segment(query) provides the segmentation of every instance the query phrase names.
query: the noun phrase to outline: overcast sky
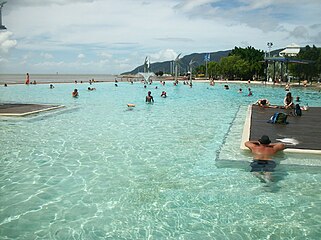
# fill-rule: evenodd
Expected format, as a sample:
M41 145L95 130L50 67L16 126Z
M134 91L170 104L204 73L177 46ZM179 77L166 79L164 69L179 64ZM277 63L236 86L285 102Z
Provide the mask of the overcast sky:
M145 56L149 56L152 62L171 60L175 58L178 53L185 55L196 52L201 53L232 49L236 46L241 47L252 46L257 49L267 51L267 42L273 42L273 49L283 48L292 43L302 46L313 44L320 48L321 38L321 0L169 0L12 0L8 0L2 10L2 23L7 27L7 31L0 31L0 73L92 73L108 73L115 74L130 70L144 63Z

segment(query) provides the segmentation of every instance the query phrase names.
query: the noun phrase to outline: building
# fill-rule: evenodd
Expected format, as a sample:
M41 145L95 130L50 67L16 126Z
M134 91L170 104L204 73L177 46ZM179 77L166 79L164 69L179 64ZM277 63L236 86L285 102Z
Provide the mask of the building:
M283 50L279 53L279 56L284 57L296 57L300 51L300 46L293 43L291 44L285 47L287 48Z

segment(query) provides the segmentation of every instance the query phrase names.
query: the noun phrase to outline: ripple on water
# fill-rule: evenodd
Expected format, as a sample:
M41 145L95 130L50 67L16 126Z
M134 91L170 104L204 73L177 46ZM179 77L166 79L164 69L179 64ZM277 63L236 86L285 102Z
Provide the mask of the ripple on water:
M251 156L239 150L246 106L256 100L236 93L240 85L231 85L229 91L222 91L223 85L217 83L213 89L207 89L208 85L196 83L192 89L182 86L175 88L170 84L164 87L144 89L140 84L119 83L117 90L112 84L96 84L97 91L88 93L85 85L78 85L81 96L77 99L66 98L75 85L67 84L57 86L53 95L48 94L48 88L40 85L32 94L23 86L8 88L9 93L0 94L2 100L27 99L32 102L65 104L67 108L78 109L40 118L15 121L11 120L0 121L0 235L5 238L20 239L229 239L319 239L321 218L320 190L321 178L320 171L296 166L283 165L282 161L296 156L288 155L280 158L280 167L275 174L275 182L269 185L261 182L249 172L248 165ZM275 104L282 104L284 89L251 86L255 96L266 97ZM146 105L144 99L147 90L152 90L155 100L154 105ZM294 93L310 101L310 95L295 89ZM167 91L168 98L162 100L159 96L163 89ZM128 102L137 104L134 110L127 111ZM315 104L321 104L321 99L311 98ZM226 164L223 160L242 160ZM299 160L307 157L298 155ZM47 96L45 101L41 96Z

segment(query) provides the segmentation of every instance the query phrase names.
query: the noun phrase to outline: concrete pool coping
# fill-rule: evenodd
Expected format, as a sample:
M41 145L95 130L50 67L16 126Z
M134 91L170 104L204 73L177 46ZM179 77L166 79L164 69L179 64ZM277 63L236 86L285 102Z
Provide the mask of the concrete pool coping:
M49 111L65 107L66 106L61 105L41 104L31 104L11 103L0 103L0 116L9 117L22 117L27 116L33 114Z
M289 110L277 108L263 108L256 105L249 105L243 129L243 134L240 149L247 150L249 149L243 144L249 140L254 141L259 139L263 135L268 135L272 142L280 142L280 140L287 141L285 140L291 139L299 142L293 146L290 142L286 143L286 148L283 152L296 153L321 154L321 126L320 122L321 116L321 107L310 107L308 111L303 111L300 117L290 116L287 118L288 124L272 124L267 122L275 112L283 112L289 114Z

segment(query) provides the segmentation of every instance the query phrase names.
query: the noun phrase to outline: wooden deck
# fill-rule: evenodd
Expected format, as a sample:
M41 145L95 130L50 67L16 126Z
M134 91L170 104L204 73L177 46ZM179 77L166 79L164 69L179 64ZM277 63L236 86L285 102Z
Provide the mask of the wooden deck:
M267 122L275 112L283 112L288 114L292 111L278 108L264 108L254 105L249 106L247 118L244 126L241 147L243 149L247 149L244 145L245 141L252 140L258 140L263 135L268 135L272 142L284 142L286 146L285 152L312 153L321 154L321 107L310 107L308 111L302 111L302 116L293 116L289 115L287 119L288 124L272 124ZM295 143L297 144L290 144Z
M0 102L0 116L13 117L21 117L26 116L31 114L35 114L41 112L48 111L64 107L65 106L59 105L52 105L32 104L6 104L8 103L2 104Z

